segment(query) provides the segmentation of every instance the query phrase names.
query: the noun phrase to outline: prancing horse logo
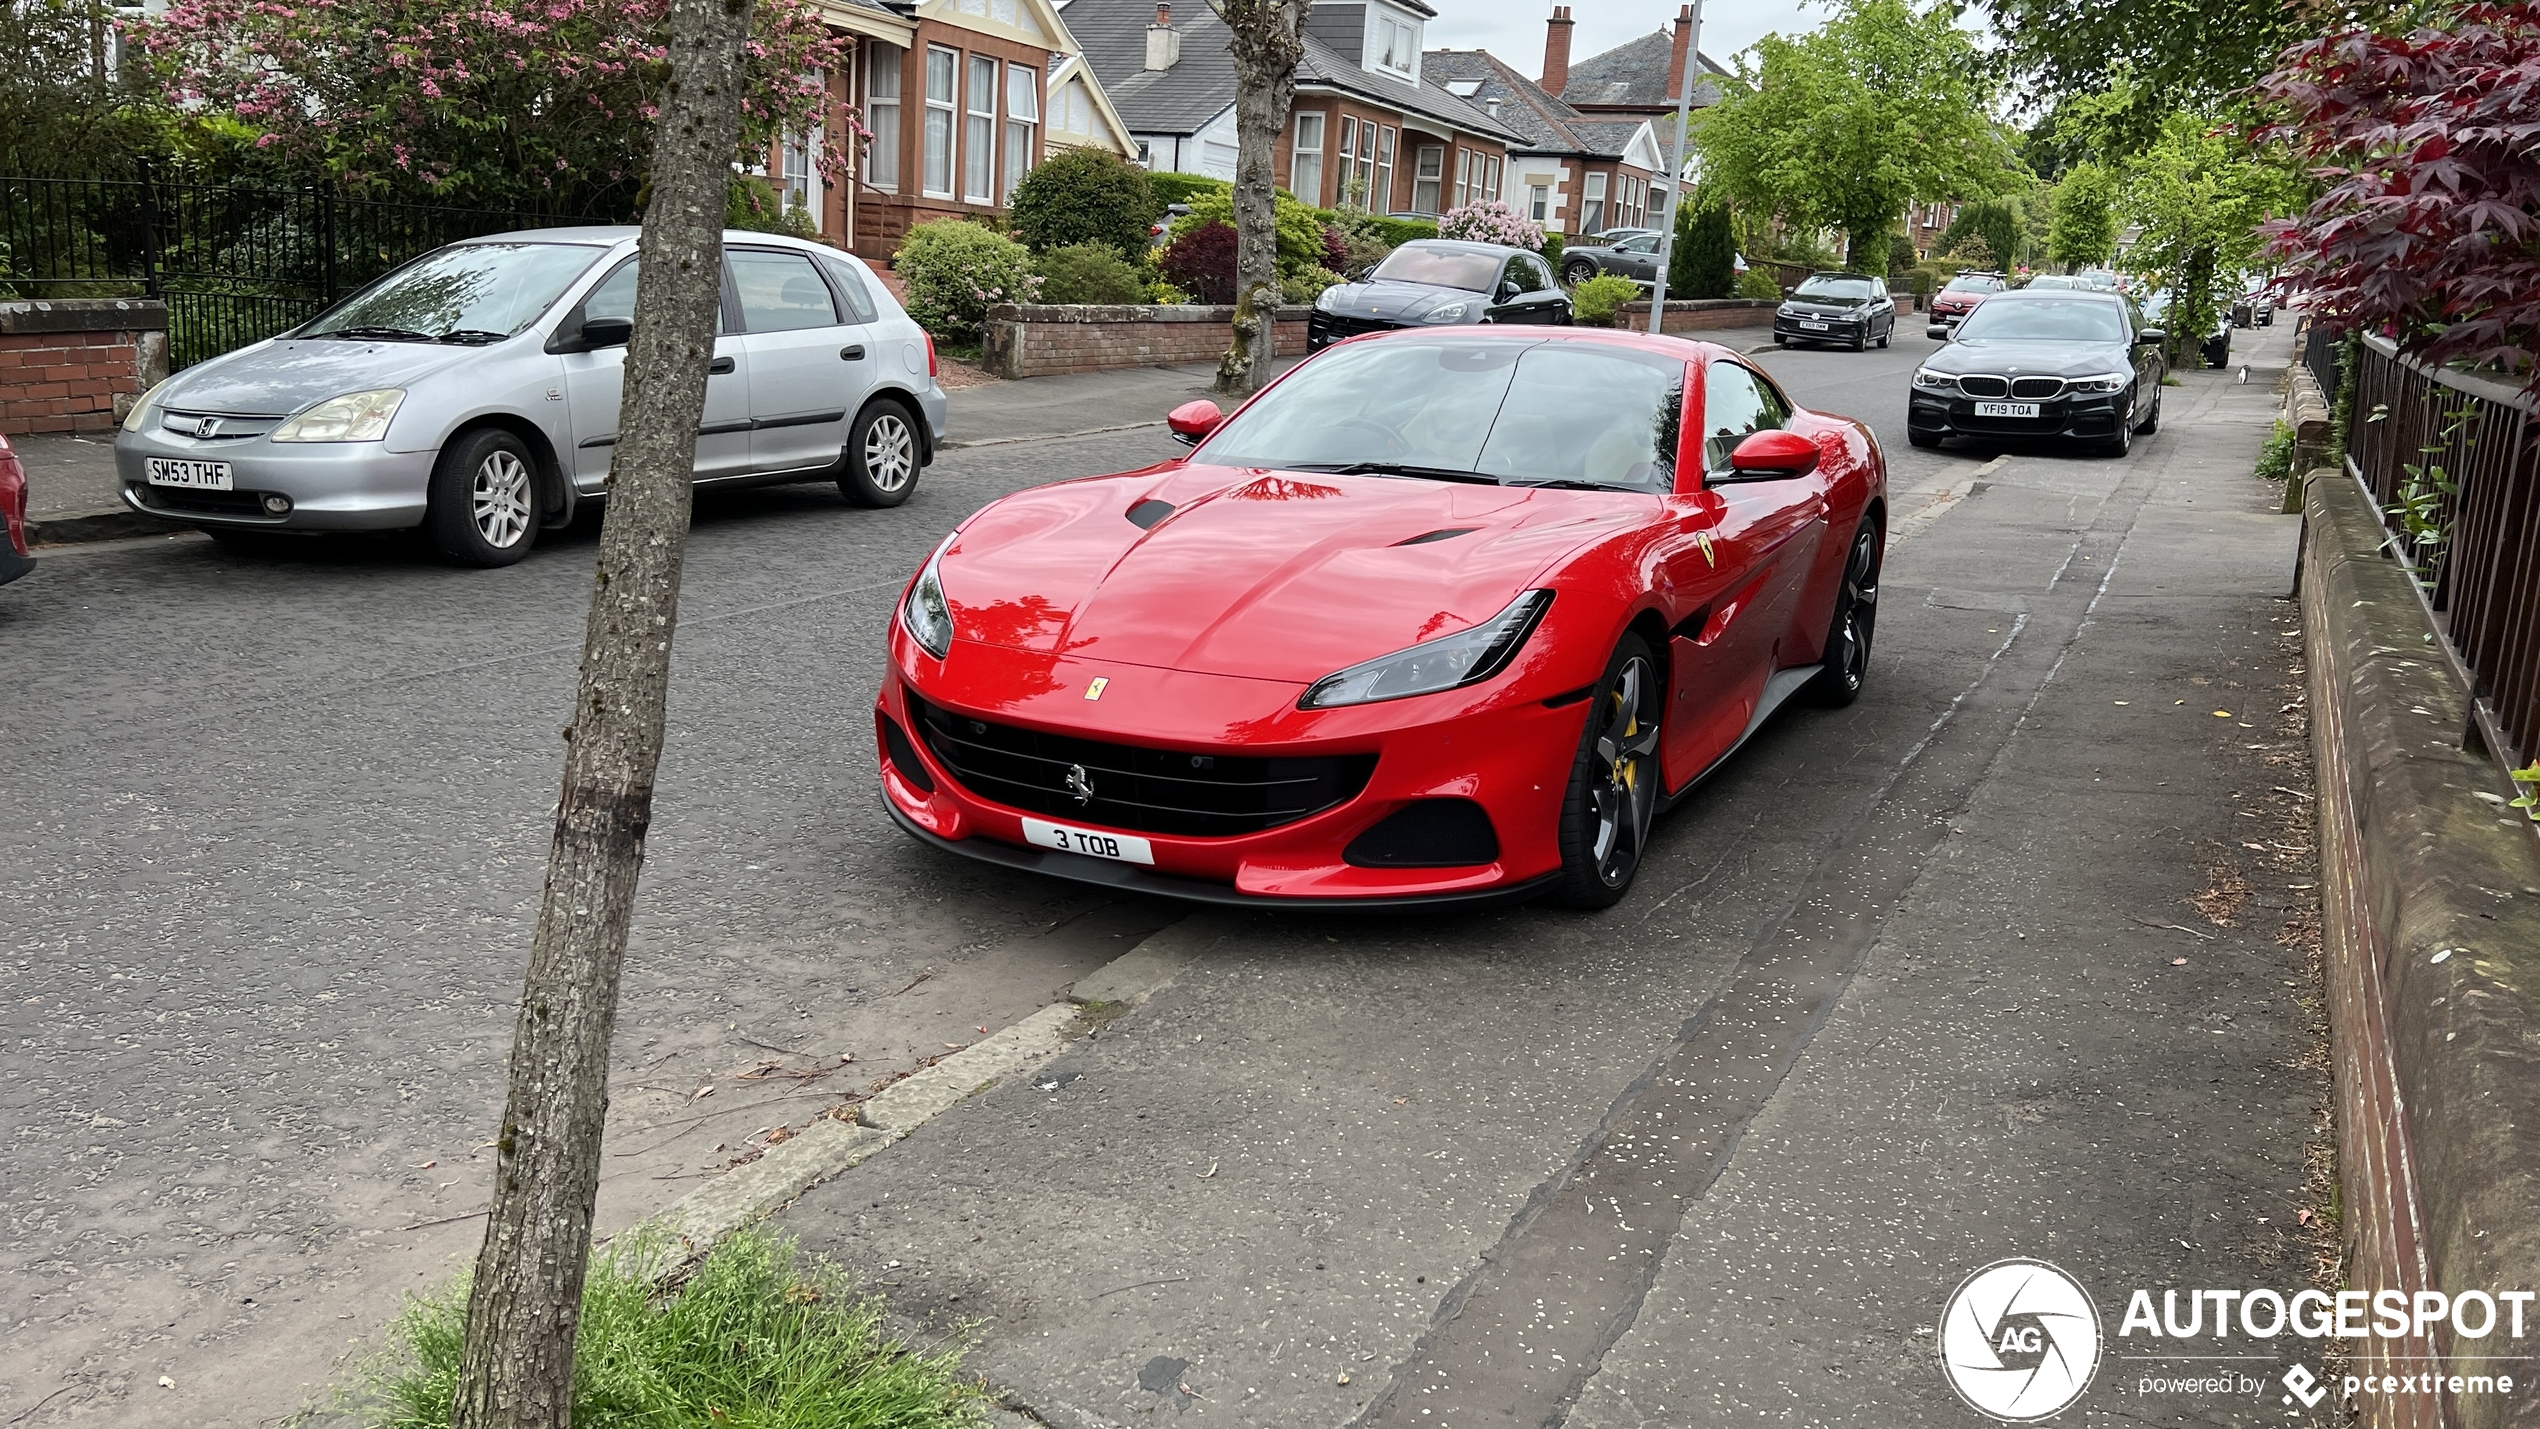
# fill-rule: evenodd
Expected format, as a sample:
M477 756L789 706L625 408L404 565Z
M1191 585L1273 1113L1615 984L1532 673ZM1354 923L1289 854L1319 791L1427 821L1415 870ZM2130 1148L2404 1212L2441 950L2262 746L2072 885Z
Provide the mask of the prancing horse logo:
M1064 781L1067 791L1074 795L1081 806L1089 805L1095 794L1095 789L1086 769L1081 765L1070 765Z

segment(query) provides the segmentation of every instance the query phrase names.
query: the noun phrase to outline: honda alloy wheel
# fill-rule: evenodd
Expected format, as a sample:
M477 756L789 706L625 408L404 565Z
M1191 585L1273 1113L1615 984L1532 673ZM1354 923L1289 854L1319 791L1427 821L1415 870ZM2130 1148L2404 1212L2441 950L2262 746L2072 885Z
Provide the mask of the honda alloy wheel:
M501 428L480 428L452 439L442 450L431 479L424 527L439 550L452 561L483 567L505 566L523 558L535 543L540 520L537 460L521 437Z
M907 408L888 399L874 401L861 412L850 430L846 454L846 469L839 482L843 494L856 505L879 508L898 506L910 496L917 482L921 464L919 438Z

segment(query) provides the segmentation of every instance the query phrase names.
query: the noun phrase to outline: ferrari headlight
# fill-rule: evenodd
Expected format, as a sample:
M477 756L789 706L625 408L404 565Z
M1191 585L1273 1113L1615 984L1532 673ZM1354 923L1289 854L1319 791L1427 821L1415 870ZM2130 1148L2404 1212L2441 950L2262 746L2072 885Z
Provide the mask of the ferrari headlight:
M123 431L142 431L157 408L157 399L166 384L166 379L162 379L141 395L134 403L121 424Z
M940 660L948 656L953 629L949 608L940 583L939 564L941 556L957 536L956 531L940 544L911 587L902 604L900 615L903 628L919 645Z
M286 421L270 434L269 440L277 442L356 442L381 440L405 395L404 389L380 389L347 394L328 399Z
M1953 374L1936 372L1926 368L1918 368L1914 375L1913 386L1921 391L1952 392L1958 390L1958 377Z
M1433 309L1423 317L1424 322L1443 324L1468 322L1477 316L1481 305L1478 301L1468 300L1442 305Z
M2075 394L2114 394L2122 391L2135 380L2132 372L2121 372L2070 379L2067 384L2068 390Z
M1552 601L1552 591L1539 589L1525 592L1493 618L1464 631L1352 666L1316 682L1299 701L1299 709L1320 709L1365 704L1454 689L1488 680L1504 670L1514 659Z

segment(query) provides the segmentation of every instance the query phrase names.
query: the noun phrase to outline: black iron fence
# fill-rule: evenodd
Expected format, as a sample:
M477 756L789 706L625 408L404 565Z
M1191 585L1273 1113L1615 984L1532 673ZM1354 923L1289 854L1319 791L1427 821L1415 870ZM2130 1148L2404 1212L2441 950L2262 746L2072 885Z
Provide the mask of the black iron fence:
M2317 381L2325 403L2334 410L2344 380L2339 363L2340 350L2348 340L2344 335L2333 335L2316 322L2305 319L2303 324L2302 345L2298 359Z
M2514 384L2428 366L2398 354L2389 341L2367 336L2358 346L2351 375L2353 396L2346 446L2350 471L2371 492L2392 532L2392 551L2412 566L2437 623L2480 702L2480 723L2496 754L2518 767L2540 756L2540 421L2533 398ZM2332 345L2327 368L2336 370Z
M348 197L325 185L294 188L206 183L166 178L124 180L0 177L0 297L150 296L169 305L171 367L198 362L285 330L402 263L452 241L506 231L595 221L581 217L384 202Z

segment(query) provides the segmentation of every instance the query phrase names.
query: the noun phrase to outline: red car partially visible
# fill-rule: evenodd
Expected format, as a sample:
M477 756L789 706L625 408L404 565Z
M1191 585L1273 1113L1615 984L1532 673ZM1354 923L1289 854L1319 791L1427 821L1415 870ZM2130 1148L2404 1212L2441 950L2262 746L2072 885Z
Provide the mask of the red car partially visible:
M1170 426L1195 452L1152 468L1028 489L990 504L947 537L904 592L875 709L883 803L906 831L934 846L1014 868L1214 903L1374 909L1546 896L1584 908L1621 899L1647 851L1653 820L1801 689L1843 705L1863 688L1885 535L1885 461L1865 426L1798 407L1749 358L1713 343L1566 327L1491 326L1405 330L1342 341L1300 364L1228 418L1203 401L1176 410Z
M5 526L5 541L0 543L0 584L5 584L30 572L36 563L28 551L26 526L27 484L21 462L4 437L0 437L0 526Z
M1950 280L1930 301L1928 316L1928 336L1944 337L1987 296L2007 289L2007 281L2000 274L1963 272Z

